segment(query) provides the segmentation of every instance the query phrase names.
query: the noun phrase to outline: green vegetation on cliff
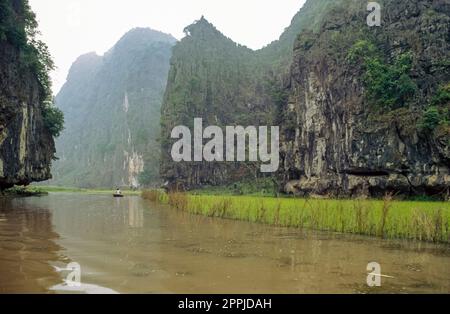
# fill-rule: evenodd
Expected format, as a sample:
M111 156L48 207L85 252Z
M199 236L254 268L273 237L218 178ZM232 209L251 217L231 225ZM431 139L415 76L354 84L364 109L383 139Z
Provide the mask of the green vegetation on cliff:
M11 0L0 0L0 41L6 40L20 50L22 59L24 66L29 67L34 71L42 87L43 98L52 96L51 87L51 82L49 76L49 72L54 69L54 64L49 52L47 45L42 41L37 38L39 34L36 18L29 5L28 0L15 1Z
M350 50L347 59L353 62L362 60L365 71L364 78L364 84L366 88L368 100L380 108L386 110L391 110L400 108L406 106L414 96L418 89L416 84L413 80L410 75L412 67L413 57L411 53L404 53L400 55L390 64L383 60L381 52L377 50L376 46L372 43L366 40L358 40Z
M432 132L436 130L439 126L448 129L450 125L450 84L440 87L436 94L432 99L428 108L423 112L423 116L419 122L419 128L423 131L428 132ZM449 147L450 145L450 133L449 135Z
M62 111L53 104L55 103L48 101L44 101L42 113L45 127L46 127L54 138L59 137L64 128L64 115Z
M383 54L372 41L366 39L355 41L347 56L347 60L354 64L362 62L365 73L363 78L366 91L366 95L369 102L386 113L390 111L411 105L416 101L416 95L418 91L418 87L416 82L411 76L414 55L411 51L399 55L393 62L389 63L383 60ZM440 125L443 129L447 129L450 121L450 84L445 84L440 86L425 107L422 115L417 124L418 130L425 133L429 132L433 133Z

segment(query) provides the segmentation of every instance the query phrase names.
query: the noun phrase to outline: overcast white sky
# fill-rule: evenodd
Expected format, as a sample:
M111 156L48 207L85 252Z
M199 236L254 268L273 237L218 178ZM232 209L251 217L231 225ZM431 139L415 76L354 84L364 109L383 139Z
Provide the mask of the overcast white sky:
M56 94L64 83L71 65L79 55L89 52L94 51L101 55L109 49L119 40L121 36L134 27L148 27L171 34L178 39L183 38L183 29L203 15L223 33L235 41L254 49L259 49L279 37L284 29L289 25L292 18L306 0L125 0L29 0L31 6L37 16L43 40L47 43L56 65L58 69L52 73L54 94Z

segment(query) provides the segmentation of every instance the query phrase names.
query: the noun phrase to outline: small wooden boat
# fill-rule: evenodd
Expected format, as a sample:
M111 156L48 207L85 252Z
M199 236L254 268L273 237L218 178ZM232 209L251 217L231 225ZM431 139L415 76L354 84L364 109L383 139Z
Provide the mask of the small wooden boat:
M114 194L112 195L116 198L121 198L125 196L122 194Z

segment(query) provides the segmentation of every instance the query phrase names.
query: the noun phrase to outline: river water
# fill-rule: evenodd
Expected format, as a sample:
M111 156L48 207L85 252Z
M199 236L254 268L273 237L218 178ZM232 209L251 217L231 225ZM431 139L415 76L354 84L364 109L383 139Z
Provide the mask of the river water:
M57 193L41 197L0 199L0 292L83 293L320 293L450 293L450 246L407 241L397 241L276 227L192 215L152 203L135 196L116 199L106 195L95 195ZM81 287L69 287L62 282L70 272L62 270L71 262L80 264ZM381 265L381 287L370 288L367 284L367 264L375 261Z

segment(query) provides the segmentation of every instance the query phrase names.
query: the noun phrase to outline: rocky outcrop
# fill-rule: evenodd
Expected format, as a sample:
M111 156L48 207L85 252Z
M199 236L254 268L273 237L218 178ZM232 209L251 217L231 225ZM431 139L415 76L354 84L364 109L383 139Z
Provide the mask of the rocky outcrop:
M0 36L0 189L10 188L14 185L27 185L32 182L46 180L51 178L50 166L55 152L53 137L44 125L42 114L42 104L45 96L35 71L25 63L21 49L7 36ZM22 7L21 1L12 1L13 7L16 11L10 11L19 21Z
M450 81L448 62L450 58L450 7L446 1L383 1L382 27L369 28L366 24L365 2L349 1L348 9L338 9L327 16L318 33L302 33L296 43L290 77L286 89L290 97L283 109L284 116L288 117L283 127L281 182L287 192L297 194L344 195L382 195L388 191L406 194L448 195L450 183L449 128L444 125L434 132L421 132L417 126L424 108L439 88ZM394 110L377 110L367 98L363 78L363 66L348 61L348 53L356 41L369 39L379 48L386 60L394 60L403 53L411 53L413 57L412 78L417 83L418 91L412 102Z

